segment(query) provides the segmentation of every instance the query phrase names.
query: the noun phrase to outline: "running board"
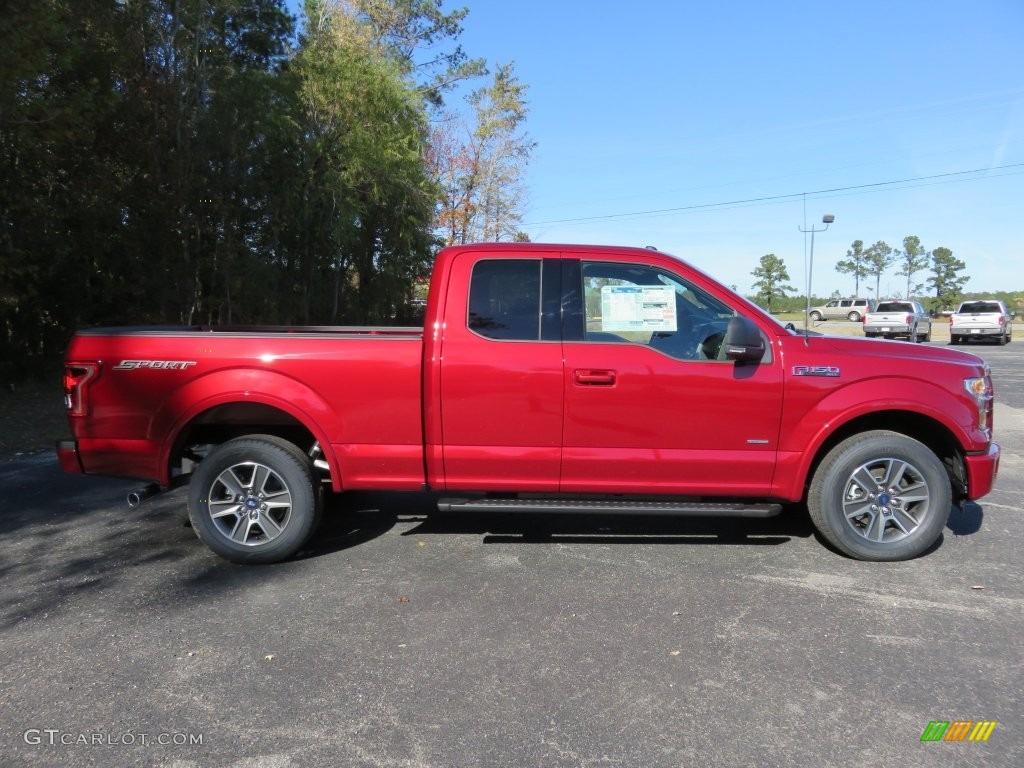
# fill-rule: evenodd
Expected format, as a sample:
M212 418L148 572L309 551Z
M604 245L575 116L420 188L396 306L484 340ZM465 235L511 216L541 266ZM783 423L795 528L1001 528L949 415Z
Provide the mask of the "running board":
M765 518L776 516L782 511L782 504L758 503L667 501L580 500L496 498L442 498L437 503L438 511L445 512L533 513L588 514L625 514L726 517Z

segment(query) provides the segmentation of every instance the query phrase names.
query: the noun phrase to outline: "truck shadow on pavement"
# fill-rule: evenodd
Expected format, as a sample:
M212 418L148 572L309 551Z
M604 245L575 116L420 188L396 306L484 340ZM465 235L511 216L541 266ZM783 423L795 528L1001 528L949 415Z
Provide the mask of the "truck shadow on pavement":
M980 531L984 518L984 514L982 506L975 502L965 502L962 504L953 506L946 528L957 536L965 536L974 534Z
M387 533L397 526L402 526L401 536L456 535L478 536L483 544L533 544L714 545L778 546L796 539L814 538L826 548L835 550L815 530L802 505L788 505L779 516L765 519L635 515L596 515L533 513L457 513L436 511L439 493L350 492L328 500L319 530L298 557L303 559L320 557L361 545ZM981 529L984 514L980 504L969 502L953 507L945 531L956 536L972 535ZM945 536L941 537L923 556L941 547Z
M546 543L698 545L705 544L738 544L756 546L772 546L813 535L813 526L799 507L787 508L776 518L754 519L635 515L595 515L532 513L441 513L435 507L440 494L356 492L329 500L320 529L300 556L318 557L352 547L382 535L398 524L402 524L401 536L450 535L479 536L483 544L542 544Z

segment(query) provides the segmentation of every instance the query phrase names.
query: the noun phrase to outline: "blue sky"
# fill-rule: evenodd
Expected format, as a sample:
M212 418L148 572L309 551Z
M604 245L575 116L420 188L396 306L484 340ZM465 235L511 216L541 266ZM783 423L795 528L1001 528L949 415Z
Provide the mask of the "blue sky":
M470 7L461 42L467 53L498 64L514 61L519 78L529 85L530 113L527 130L538 144L527 175L529 198L523 228L535 241L652 245L685 258L722 281L747 291L761 255L772 252L784 259L800 294L805 284L805 237L797 230L831 212L837 219L827 232L816 235L813 293L852 295L854 280L833 270L854 239L900 247L905 236L917 235L928 250L943 245L967 263L968 290L1024 290L1024 2L1020 0L901 2L750 2L639 0L630 3L564 0L446 0L444 8ZM905 291L905 280L893 271L881 279L881 295ZM889 181L938 177L892 185ZM757 203L732 202L774 197Z

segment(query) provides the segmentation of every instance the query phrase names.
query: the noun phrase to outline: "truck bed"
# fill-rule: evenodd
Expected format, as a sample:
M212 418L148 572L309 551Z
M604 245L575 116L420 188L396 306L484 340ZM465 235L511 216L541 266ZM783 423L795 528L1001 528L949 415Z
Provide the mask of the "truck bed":
M228 403L251 402L247 410L233 404L232 421L258 420L260 406L272 406L318 427L320 444L331 445L350 488L378 481L381 466L389 466L390 487L417 489L423 481L421 390L422 329L409 327L169 327L93 328L77 333L69 349L67 361L107 360L90 389L88 420L71 420L84 472L148 478L165 486L169 481L166 465L173 447L165 442L184 424L216 412L223 421Z

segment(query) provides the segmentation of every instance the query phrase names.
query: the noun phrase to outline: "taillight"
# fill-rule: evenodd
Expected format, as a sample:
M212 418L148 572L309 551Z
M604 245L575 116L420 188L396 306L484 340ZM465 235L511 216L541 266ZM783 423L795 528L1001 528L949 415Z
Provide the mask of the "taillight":
M98 371L98 365L94 363L68 363L65 367L65 372L63 378L63 386L65 397L65 405L70 416L82 416L87 413L88 407L86 393L86 388L89 381L94 378Z
M912 316L908 314L905 320L905 324L909 327L911 326L913 321L913 317Z

